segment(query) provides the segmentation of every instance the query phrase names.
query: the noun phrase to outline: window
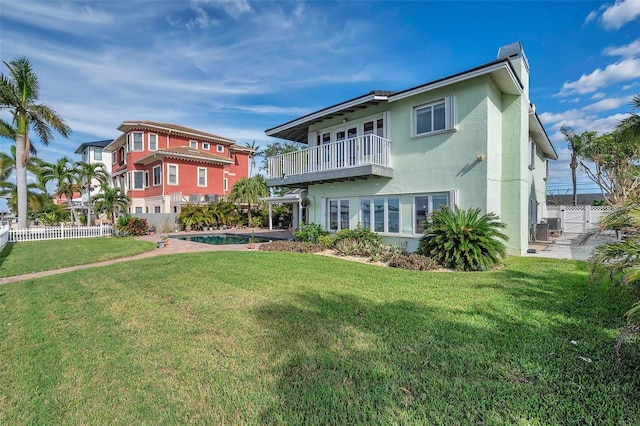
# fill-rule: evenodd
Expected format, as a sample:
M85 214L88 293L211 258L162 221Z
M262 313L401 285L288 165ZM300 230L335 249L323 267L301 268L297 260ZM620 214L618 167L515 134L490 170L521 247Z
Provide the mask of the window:
M157 134L151 134L151 132L148 136L149 140L148 141L148 147L149 151L156 151L157 149Z
M223 178L223 188L224 192L228 191L228 178Z
M343 229L349 229L349 200L348 199L344 200L329 200L329 229L335 231Z
M169 164L167 165L168 175L167 184L172 185L178 185L178 165Z
M149 173L150 172L146 171L144 173L144 184L145 188L148 188L149 186Z
M207 185L207 169L205 168L199 168L197 169L198 175L198 179L197 186L200 187L206 187Z
M210 144L206 142L203 142L202 145L202 149L205 150L210 150Z
M422 234L424 230L423 224L428 215L442 206L449 206L449 193L438 193L440 194L419 195L414 197L414 234Z
M223 153L224 151L224 146L222 145L217 145L216 147L216 151L220 153Z
M134 132L133 135L133 150L136 151L142 151L143 149L143 133L139 132Z
M112 154L112 165L116 165L118 160L117 159L118 155L118 151L117 151Z
M431 103L413 107L412 118L412 136L415 137L448 130L454 130L456 125L455 96L448 96L441 100Z
M142 211L142 207L135 207L135 213L140 213L141 215Z
M153 180L153 186L158 186L162 183L161 178L161 166L156 166L152 168Z
M399 233L399 198L395 197L387 198L365 198L361 199L361 222L362 226L375 232L386 233Z
M144 183L145 177L145 172L143 171L133 171L133 189L144 189L145 185L145 181Z
M190 143L190 148L197 149L198 147L198 142L193 140L191 140Z
M122 146L119 150L119 165L123 165L126 164L125 148L123 147Z
M94 150L94 159L97 161L101 161L102 159L102 148L100 148L96 147Z
M154 206L154 213L161 213L161 206Z

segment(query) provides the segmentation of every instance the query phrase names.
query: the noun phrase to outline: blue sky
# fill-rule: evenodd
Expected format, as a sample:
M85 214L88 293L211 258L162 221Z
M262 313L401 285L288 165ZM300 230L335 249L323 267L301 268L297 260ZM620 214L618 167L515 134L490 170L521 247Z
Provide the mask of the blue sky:
M298 1L278 2L241 0L225 1L194 0L190 1L144 0L61 1L1 0L0 5L0 59L5 62L26 55L40 78L40 101L54 108L74 131L68 140L57 135L48 148L36 143L40 157L51 162L65 154L78 161L75 149L83 142L113 138L119 134L116 128L125 120L146 120L174 123L229 137L244 145L254 140L262 147L276 140L265 136L264 130L305 114L374 90L402 90L493 61L499 47L520 40L531 65L531 97L560 158L551 164L549 189L561 194L571 192L569 152L559 129L564 124L577 130L609 131L630 112L630 99L640 92L640 0L611 2L591 1ZM583 173L579 178L579 192L597 191ZM7 151L10 141L0 139L0 149Z

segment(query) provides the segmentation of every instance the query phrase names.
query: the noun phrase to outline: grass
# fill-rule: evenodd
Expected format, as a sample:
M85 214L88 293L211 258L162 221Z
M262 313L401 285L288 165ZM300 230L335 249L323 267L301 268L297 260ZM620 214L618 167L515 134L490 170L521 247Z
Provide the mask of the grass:
M626 292L588 283L584 262L526 258L508 258L506 269L485 273L420 272L377 267L315 255L266 252L208 252L151 258L0 286L0 424L413 424L472 425L640 424L640 349L636 341L619 363L612 358L612 348L622 315L634 300Z
M7 244L0 252L0 277L5 277L62 268L77 265L81 265L131 256L155 249L155 245L151 242L134 240L134 238L87 238L83 239L58 240Z

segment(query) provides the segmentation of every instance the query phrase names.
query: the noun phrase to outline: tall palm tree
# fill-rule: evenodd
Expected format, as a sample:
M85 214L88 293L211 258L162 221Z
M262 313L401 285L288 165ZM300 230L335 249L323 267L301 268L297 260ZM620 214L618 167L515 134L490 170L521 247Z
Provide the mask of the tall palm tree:
M259 198L268 196L269 194L265 179L259 175L258 176L251 178L244 177L237 181L229 195L229 199L238 203L246 203L248 206L248 225L251 226L251 206L258 204Z
M91 196L91 191L95 189L94 181L97 181L101 185L106 183L109 178L109 174L104 164L100 163L96 163L76 162L76 166L82 192L87 191L87 226L91 225L91 204L90 200Z
M632 112L630 116L620 122L617 127L618 130L622 130L625 134L631 137L640 137L640 114ZM632 111L640 111L640 94L634 96L631 102Z
M64 195L66 199L69 208L75 221L77 226L80 226L80 221L75 209L73 202L74 192L79 190L79 179L78 172L74 165L68 157L62 157L54 163L42 162L39 177L44 185L50 182L55 182L56 186L55 192L58 197Z
M583 138L575 133L572 129L562 125L561 132L565 137L568 143L569 148L571 151L571 159L570 166L572 174L573 196L573 205L577 206L577 169L579 164L578 157L584 145Z
M41 184L34 182L27 184L27 195L28 205L32 211L40 210L44 206L51 201L48 195L44 190ZM2 181L0 184L0 197L8 199L7 206L13 213L17 212L17 185L8 181Z
M10 76L0 75L0 109L7 109L11 112L16 129L15 139L16 143L16 176L18 207L18 227L22 228L27 227L27 165L31 148L31 143L29 137L29 128L33 129L45 146L53 139L52 128L64 137L68 137L71 130L55 111L46 105L37 103L39 95L39 88L38 79L28 59L22 57L9 62L3 62L9 71ZM6 130L6 121L2 126Z
M117 187L110 188L106 183L101 186L101 192L91 198L94 208L96 212L104 212L112 218L112 223L116 224L116 215L121 210L126 211L132 200Z
M251 144L247 143L244 145L248 148L252 150L252 151L249 155L250 163L250 167L249 176L252 176L252 171L255 166L256 166L256 162L255 157L261 155L257 152L260 150L260 147L256 145L255 139Z

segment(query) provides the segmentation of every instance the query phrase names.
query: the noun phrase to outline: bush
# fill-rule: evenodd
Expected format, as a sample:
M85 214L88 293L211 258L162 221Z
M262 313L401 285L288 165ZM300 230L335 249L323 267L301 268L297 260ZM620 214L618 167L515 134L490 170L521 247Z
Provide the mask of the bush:
M329 235L320 235L318 241L318 242L322 247L327 248L332 248L337 240L335 236Z
M354 239L361 243L367 243L373 245L382 245L382 239L379 235L372 231L368 228L363 228L360 224L354 229L345 229L337 231L336 236L337 240L348 239Z
M439 263L430 258L416 253L410 254L394 254L389 260L388 265L392 267L413 270L423 270L427 271L431 270L435 270L439 268Z
M285 252L308 253L315 253L323 251L323 248L318 244L308 242L298 241L276 241L274 242L264 243L259 246L259 250L264 251L280 251Z
M134 217L127 215L125 215L118 218L113 235L116 236L142 236L148 234L149 228L147 220L145 219Z
M425 223L424 235L421 239L417 253L432 258L446 268L464 271L484 271L500 263L500 258L506 256L506 242L508 238L501 230L507 225L498 221L498 217L492 213L480 215L480 208L465 210L460 208L455 212L446 206L434 211Z
M302 225L299 230L294 233L295 241L309 242L314 243L319 243L319 237L324 235L328 235L328 232L322 230L319 224L310 223Z

